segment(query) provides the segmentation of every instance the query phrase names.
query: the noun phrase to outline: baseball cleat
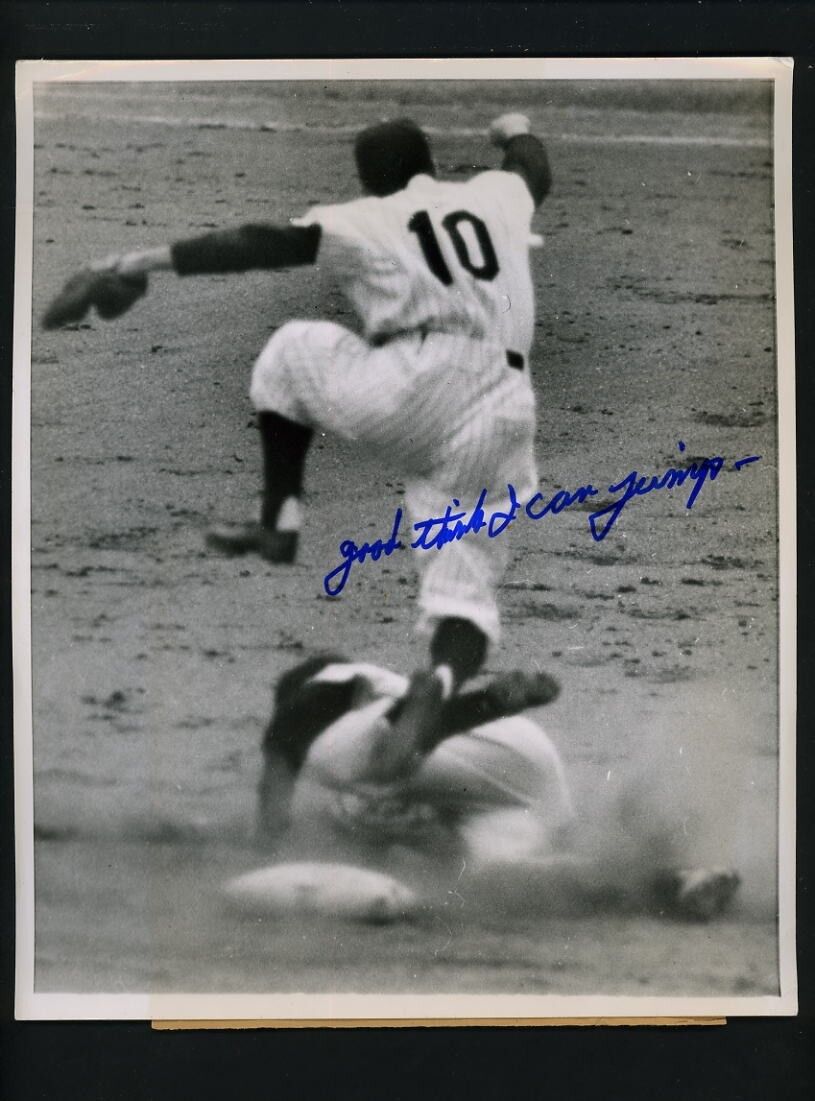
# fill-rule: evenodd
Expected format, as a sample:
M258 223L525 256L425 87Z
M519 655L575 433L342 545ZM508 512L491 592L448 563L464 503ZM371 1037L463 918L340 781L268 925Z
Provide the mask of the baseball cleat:
M725 911L735 896L741 881L737 872L729 869L712 869L699 868L686 870L674 870L666 873L657 883L657 890L666 911L677 917L689 920L703 922L718 916Z
M507 715L517 714L531 707L541 706L553 702L560 694L560 686L554 678L543 672L532 673L519 670L515 670L497 675L487 687L486 691L495 704L500 714Z
M266 561L283 564L290 564L295 561L299 534L295 531L280 531L267 529L258 524L247 524L240 526L228 526L212 528L207 532L206 543L208 547L230 557L242 556L248 554L257 554Z

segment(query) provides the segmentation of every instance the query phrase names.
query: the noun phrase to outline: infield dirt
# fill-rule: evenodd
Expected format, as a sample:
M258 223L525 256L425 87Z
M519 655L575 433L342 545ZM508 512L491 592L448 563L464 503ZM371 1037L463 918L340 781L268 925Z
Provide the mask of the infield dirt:
M532 366L539 403L538 453L543 492L614 483L632 469L654 474L693 457L723 455L728 467L688 511L685 488L634 501L602 544L589 537L586 508L515 525L511 566L501 595L506 634L488 669L541 666L561 680L561 698L538 715L564 756L583 820L612 852L636 858L638 844L658 823L684 860L735 864L745 881L739 905L726 919L701 927L634 917L489 916L460 879L425 923L391 928L244 922L222 908L217 891L223 879L265 862L251 838L261 736L276 675L314 649L330 647L407 671L423 662L425 642L414 635L416 576L407 553L357 567L340 600L325 597L321 579L336 562L339 539L385 538L403 490L397 475L334 439L319 437L309 459L303 552L292 569L214 557L202 545L207 524L255 515L260 476L257 436L247 392L251 363L272 331L293 316L352 320L337 293L308 271L187 279L157 274L145 299L116 324L92 318L67 332L34 334L32 360L32 583L36 853L36 988L41 991L388 991L649 994L776 993L777 536L772 154L769 101L730 86L657 95L647 88L435 84L365 85L67 86L44 89L35 100L34 318L74 268L88 260L248 221L284 221L314 204L356 195L350 143L353 130L384 115L409 114L431 128L441 176L456 179L497 161L481 131L504 109L525 109L549 146L556 184L533 225L546 245L531 255L539 309ZM625 838L612 834L606 808L630 784L643 794L645 810ZM737 474L734 459L762 456Z

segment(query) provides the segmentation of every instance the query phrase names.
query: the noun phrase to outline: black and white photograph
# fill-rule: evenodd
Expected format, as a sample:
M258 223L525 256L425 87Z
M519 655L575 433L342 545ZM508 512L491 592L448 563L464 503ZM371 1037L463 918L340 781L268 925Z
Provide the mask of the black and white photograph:
M146 1018L155 1020L390 1021L773 1015L796 1013L794 772L795 470L791 212L791 61L765 59L527 60L17 63L18 202L15 276L13 554L17 897L17 1015L22 1018Z

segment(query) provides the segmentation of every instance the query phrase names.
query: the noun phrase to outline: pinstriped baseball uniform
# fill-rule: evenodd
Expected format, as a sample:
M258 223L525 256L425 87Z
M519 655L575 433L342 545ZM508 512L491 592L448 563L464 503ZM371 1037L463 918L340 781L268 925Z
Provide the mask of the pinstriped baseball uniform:
M362 338L335 323L294 321L278 329L255 363L250 394L255 406L362 443L390 458L407 478L406 504L412 522L441 514L454 497L466 508L474 506L483 488L489 491L484 510L500 508L511 481L521 499L538 485L533 448L535 419L534 400L528 374L534 301L527 249L534 203L524 180L512 171L486 171L463 183L442 182L427 175L416 175L401 192L312 209L298 224L322 227L317 264L340 281L363 326ZM414 553L421 575L420 604L425 624L445 615L469 618L494 640L499 633L495 589L505 568L510 532L492 540L483 531L437 549Z

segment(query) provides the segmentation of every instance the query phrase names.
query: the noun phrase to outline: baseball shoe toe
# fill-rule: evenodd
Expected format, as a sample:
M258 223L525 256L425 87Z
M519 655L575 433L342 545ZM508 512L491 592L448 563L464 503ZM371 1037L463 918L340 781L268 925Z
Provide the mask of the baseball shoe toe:
M295 561L297 549L298 533L293 531L277 531L268 529L259 524L249 524L240 526L228 526L212 528L206 534L206 545L219 553L232 557L242 556L248 554L257 554L266 561L283 564L289 564Z
M516 714L528 708L540 706L553 702L560 694L560 686L554 678L543 672L532 673L517 670L497 675L488 686L487 690L500 713L506 715Z
M686 870L673 870L662 877L657 885L661 901L666 911L677 917L687 920L705 922L723 913L731 903L740 885L740 876L734 870L717 868L712 869L697 868Z

